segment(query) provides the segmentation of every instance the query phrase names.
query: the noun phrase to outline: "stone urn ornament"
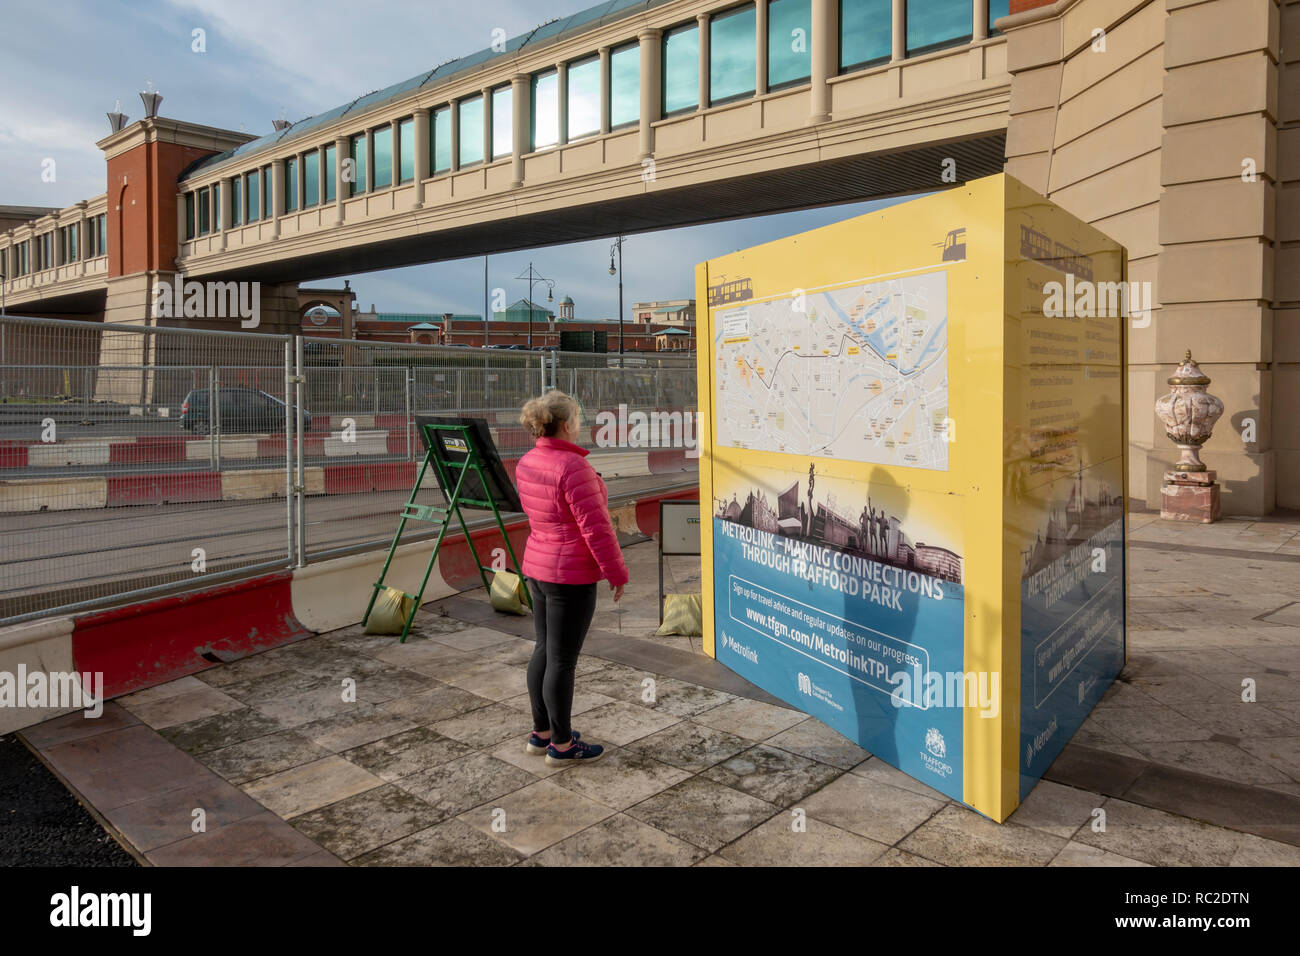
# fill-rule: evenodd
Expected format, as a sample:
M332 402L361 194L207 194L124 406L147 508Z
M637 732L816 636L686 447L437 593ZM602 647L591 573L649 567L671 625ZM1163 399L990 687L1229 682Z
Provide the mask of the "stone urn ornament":
M1162 488L1161 518L1171 520L1211 523L1219 519L1221 513L1220 490L1215 473L1200 460L1199 450L1211 436L1213 427L1224 412L1223 402L1206 391L1210 380L1193 360L1189 349L1183 362L1167 380L1172 392L1156 400L1155 412L1165 426L1167 437L1179 447L1181 455L1173 470L1165 472Z
M1208 467L1200 460L1199 450L1211 436L1213 427L1223 413L1224 405L1220 399L1208 393L1207 388L1211 381L1199 367L1188 349L1183 362L1166 381L1172 387L1170 393L1158 399L1155 404L1156 415L1165 426L1167 437L1177 445L1181 452L1180 460L1173 466L1176 472L1206 472Z

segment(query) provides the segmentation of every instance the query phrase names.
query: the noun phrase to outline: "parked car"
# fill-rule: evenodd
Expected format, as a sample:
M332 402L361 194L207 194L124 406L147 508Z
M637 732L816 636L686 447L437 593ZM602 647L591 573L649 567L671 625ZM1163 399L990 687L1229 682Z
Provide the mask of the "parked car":
M285 402L259 389L243 387L223 387L218 390L220 431L227 434L242 432L272 432L284 430ZM207 434L210 426L209 401L210 391L206 389L192 389L182 402L179 422L182 427L197 434ZM311 415L303 410L303 431L309 431L311 427Z

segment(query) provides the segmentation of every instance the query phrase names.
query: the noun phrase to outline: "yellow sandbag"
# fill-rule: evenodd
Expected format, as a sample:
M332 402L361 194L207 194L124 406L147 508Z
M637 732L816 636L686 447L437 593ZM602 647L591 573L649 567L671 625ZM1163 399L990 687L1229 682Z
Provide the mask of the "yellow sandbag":
M657 636L681 635L686 636L702 636L702 596L699 592L693 594L671 594L665 596L664 619L663 623L656 632Z
M519 575L508 571L497 571L492 580L489 594L491 606L497 611L519 615L526 615L526 598L523 580Z
M367 621L364 633L382 635L401 634L414 607L415 599L409 596L399 589L386 587L377 595Z

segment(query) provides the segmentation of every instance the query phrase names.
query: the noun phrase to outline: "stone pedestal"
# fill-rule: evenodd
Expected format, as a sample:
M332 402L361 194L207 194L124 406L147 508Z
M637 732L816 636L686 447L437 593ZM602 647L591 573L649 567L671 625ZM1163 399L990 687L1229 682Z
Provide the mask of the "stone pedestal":
M1212 523L1220 519L1220 489L1216 479L1216 472L1211 470L1200 472L1186 472L1170 471L1165 473L1162 488L1161 518L1167 520L1189 521L1204 523Z

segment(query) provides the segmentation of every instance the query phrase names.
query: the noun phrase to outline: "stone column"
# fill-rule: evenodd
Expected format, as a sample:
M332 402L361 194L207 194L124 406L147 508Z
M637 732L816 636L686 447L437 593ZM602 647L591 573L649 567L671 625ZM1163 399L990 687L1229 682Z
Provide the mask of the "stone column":
M812 0L811 10L810 65L811 80L809 125L825 122L831 118L829 78L836 73L832 65L837 56L838 45L835 25L836 15L835 0Z
M493 152L492 129L494 120L493 113L492 92L491 88L486 88L482 90L483 112L483 136L484 140L483 151L483 162L485 166L493 160Z
M221 193L218 205L219 222L213 223L219 235L217 245L219 251L224 251L227 247L227 237L232 221L232 186L233 178L229 177L221 179Z
M529 85L530 79L527 74L516 74L511 78L513 119L511 188L521 187L524 182L524 153L528 151L531 145L528 141L530 129L531 109L531 102Z
M365 183L365 191L367 195L374 192L375 173L373 133L373 129L367 128L364 137L365 161L366 170Z
M607 134L610 130L611 81L610 70L610 58L611 48L607 45L599 47L600 69L600 99L601 107L600 130L601 134Z
M78 220L76 225L78 249L78 275L84 275L89 245L87 241L87 201L81 200L76 203L78 211ZM4 269L0 269L7 275L13 274Z
M557 145L562 146L568 143L568 92L567 63L561 62L556 65L557 73L557 100L559 123Z
M414 111L414 181L415 191L414 208L423 208L425 199L425 190L424 181L430 172L429 133L430 123L430 108L419 108Z
M708 14L698 14L697 18L699 42L699 67L697 112L708 109L710 92L710 23Z
M460 117L459 113L460 99L456 98L449 102L449 112L451 135L451 150L449 171L453 173L459 170L460 166Z
M661 119L662 105L661 56L662 30L657 29L646 29L638 34L640 54L640 72L639 149L642 160L653 156L654 148L653 123Z
M892 49L891 62L898 62L906 58L905 0L893 0L892 13Z
M335 139L335 205L336 211L335 226L343 225L344 219L344 206L345 192L348 185L345 181L343 175L344 165L350 154L348 139L342 135Z
M756 61L755 96L763 96L767 91L768 63L768 0L756 0L755 4L756 16Z
M989 0L974 0L973 8L972 39L974 43L988 38L988 32Z
M274 159L270 168L270 181L268 191L271 199L272 229L272 239L279 239L281 224L280 220L286 213L285 184L285 164L283 159Z

